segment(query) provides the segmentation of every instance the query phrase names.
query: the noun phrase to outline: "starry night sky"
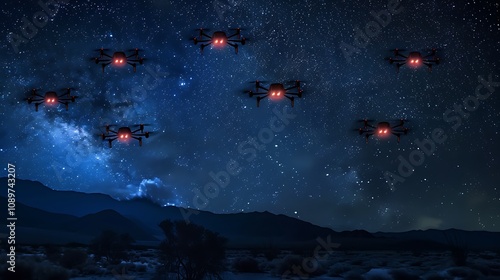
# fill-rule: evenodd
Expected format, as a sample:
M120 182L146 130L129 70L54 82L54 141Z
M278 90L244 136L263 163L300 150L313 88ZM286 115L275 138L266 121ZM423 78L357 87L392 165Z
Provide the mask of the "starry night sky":
M144 195L161 204L197 208L218 213L262 211L288 215L337 230L364 229L371 231L395 231L435 228L500 231L500 196L499 73L500 31L499 8L495 1L403 1L397 7L403 9L392 15L389 23L363 45L355 46L356 28L364 29L375 18L369 13L385 10L390 1L263 0L99 1L67 0L36 34L19 45L17 53L9 39L20 35L24 16L33 23L33 15L43 10L35 0L11 1L1 4L1 116L0 153L3 164L15 163L18 178L36 180L54 189L105 193L122 200ZM415 140L429 138L435 128L441 128L448 137L410 176L390 187L384 176L386 171L398 175L399 156L408 160L410 153L417 149ZM276 103L266 98L257 109L255 100L244 94L256 79L272 82L303 81L304 96L291 108L288 99ZM231 46L221 49L206 48L203 55L191 39L200 27L224 31L239 27L248 40L236 56ZM366 142L355 130L363 117L380 121L404 118L411 132L398 144L395 137ZM414 70L404 66L398 75L395 67L384 60L393 48L423 51L436 47L442 62L429 73L425 67ZM99 137L105 124L130 125L149 122L148 130L156 132L139 147L136 141L125 144L114 142L111 149ZM115 51L140 48L147 61L134 72L131 67L119 68L108 66L104 74L91 59L101 47ZM41 105L38 112L24 100L33 88L41 88L40 93L74 86L79 97L66 112L64 105L54 108ZM490 88L495 91L457 124L455 111L448 115L454 121L445 122L443 114L469 98L480 84L478 76L494 81ZM195 189L202 191L213 180L209 173L225 171L229 162L237 162L242 170L204 204L196 200ZM268 130L276 111L295 115L286 126L253 155L240 153L240 149L253 148L246 141L259 138L259 132ZM345 45L353 46L356 51L346 56ZM490 92L483 86L481 95Z

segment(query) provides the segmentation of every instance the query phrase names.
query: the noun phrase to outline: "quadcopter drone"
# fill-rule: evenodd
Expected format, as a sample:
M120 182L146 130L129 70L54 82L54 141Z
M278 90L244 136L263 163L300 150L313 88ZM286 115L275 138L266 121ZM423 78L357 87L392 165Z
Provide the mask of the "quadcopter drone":
M54 91L49 91L45 93L45 95L38 94L37 89L31 89L31 95L25 99L29 104L34 103L35 105L35 110L37 111L40 104L44 103L48 105L56 105L60 103L65 105L67 111L69 107L69 101L74 102L78 96L71 95L71 90L75 90L72 88L64 88L65 92L59 95Z
M100 135L103 141L107 140L111 149L112 146L112 141L117 140L123 142L127 142L131 139L139 140L139 146L142 146L142 137L149 138L151 132L144 132L144 128L148 124L138 124L140 125L135 125L128 127L121 127L117 130L113 130L112 128L114 125L105 125L106 132ZM132 127L139 127L136 129L132 131Z
M100 64L102 68L102 72L104 72L105 67L110 64L119 67L123 66L127 64L133 67L134 72L136 72L136 67L138 62L141 66L144 62L144 58L139 56L140 49L135 48L135 49L128 50L129 54L131 51L132 53L128 55L123 51L118 51L114 52L112 56L105 52L110 50L101 48L95 51L99 51L99 57L91 58L96 64Z
M240 28L230 29L236 32L228 37L225 32L221 31L217 31L213 32L212 36L205 33L205 29L200 28L198 37L193 37L193 41L195 45L201 42L200 50L202 54L205 47L212 45L216 47L219 47L227 45L233 46L237 55L239 46L238 43L241 43L241 45L245 45L246 41L246 38L242 37ZM238 39L231 39L237 36Z
M257 107L259 107L261 100L267 97L274 101L280 100L284 98L288 98L291 102L291 106L294 107L294 103L295 97L302 98L303 90L301 89L301 85L299 80L294 81L295 85L287 88L283 83L276 83L270 84L269 88L266 88L261 85L262 82L257 80L255 83L255 92L251 91L245 91L245 93L248 93L250 97L257 96ZM297 89L297 92L288 92L293 89ZM266 92L259 92L259 88L265 91Z
M397 72L399 72L400 67L406 64L410 67L414 68L418 68L423 65L427 66L430 73L432 70L432 66L440 64L440 58L436 54L438 50L434 48L430 50L430 54L423 56L421 52L415 51L410 52L407 56L400 53L406 50L395 49L390 51L394 51L394 57L387 58L390 64L396 63Z
M407 135L409 128L405 127L405 120L401 119L397 125L391 125L390 122L384 121L385 122L380 122L375 126L371 124L372 120L365 119L360 121L364 123L364 127L357 129L359 131L359 135L365 135L366 143L367 143L370 136L374 135L380 138L386 137L392 135L396 135L398 144L400 141L400 137L403 135Z

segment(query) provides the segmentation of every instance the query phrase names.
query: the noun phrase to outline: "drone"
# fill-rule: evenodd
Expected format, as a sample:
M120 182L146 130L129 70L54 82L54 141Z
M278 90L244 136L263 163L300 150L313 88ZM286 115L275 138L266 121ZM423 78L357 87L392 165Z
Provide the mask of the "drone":
M397 72L399 72L400 67L406 64L410 67L414 68L418 68L423 65L427 66L430 73L432 70L432 65L439 65L440 59L436 54L438 49L430 49L430 54L423 56L421 52L415 51L411 51L408 55L404 55L400 53L406 51L404 50L397 49L397 48L393 50L390 50L394 52L394 57L387 58L390 64L396 63Z
M54 91L49 91L42 95L37 92L37 89L31 89L31 95L25 99L29 104L34 103L35 105L35 110L37 111L40 104L44 103L48 105L56 105L60 103L65 105L66 110L70 109L69 108L69 102L74 102L78 96L71 95L71 90L75 90L72 88L64 88L65 92L61 94L58 94Z
M241 43L241 45L245 45L246 41L246 38L242 37L240 28L232 29L236 32L228 37L225 32L221 31L217 31L213 32L212 36L205 33L205 29L201 28L198 29L199 33L198 37L193 37L193 41L195 45L201 42L200 50L202 55L205 47L212 45L216 47L221 47L226 45L230 45L235 49L235 53L238 54L239 47L238 43ZM238 39L231 39L235 37Z
M139 51L142 51L137 48L126 51L130 53L128 56L125 51L117 51L110 55L105 52L110 50L101 48L101 49L94 50L99 52L99 57L95 57L91 59L97 64L100 64L102 68L102 72L104 72L106 66L110 64L119 67L126 65L131 65L136 73L136 67L138 62L141 66L144 62L144 58L139 56Z
M374 121L365 119L360 121L364 123L364 126L356 130L359 131L359 135L365 135L366 143L367 143L370 136L374 135L380 138L383 138L392 135L396 135L398 144L400 141L400 137L403 135L407 135L409 128L405 127L405 120L402 119L398 120L398 124L392 126L389 121L380 122L375 126L371 124Z
M121 142L127 142L132 139L139 140L139 146L142 146L142 137L149 138L151 133L152 132L144 132L144 128L148 124L140 124L134 125L128 127L126 126L118 128L118 130L113 130L114 125L105 125L106 133L100 134L102 140L105 141L107 140L109 144L109 148L112 148L112 143L115 139ZM138 128L133 130L132 127L137 127Z
M257 107L259 107L261 100L267 97L274 101L280 100L284 98L288 98L291 102L291 106L294 107L294 103L295 97L302 98L303 90L301 89L301 85L299 80L294 81L294 86L289 87L285 87L284 83L274 83L270 84L269 88L266 88L260 84L264 82L256 80L255 83L255 92L251 91L245 91L245 93L248 93L250 97L257 96ZM288 92L293 89L297 89L297 92ZM259 92L259 88L265 91L266 92Z

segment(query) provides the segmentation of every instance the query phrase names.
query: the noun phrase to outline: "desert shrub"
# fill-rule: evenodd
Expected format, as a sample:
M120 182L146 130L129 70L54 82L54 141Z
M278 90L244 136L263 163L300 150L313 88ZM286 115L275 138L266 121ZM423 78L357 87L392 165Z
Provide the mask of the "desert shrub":
M140 264L136 265L136 271L139 272L143 273L147 271L147 265L143 264Z
M424 279L429 280L447 280L448 278L439 274L435 273L430 275L429 275Z
M419 257L423 255L423 251L420 249L413 249L412 252L412 256L417 257Z
M417 280L421 278L417 275L405 269L394 269L389 272L391 276L392 276L394 280Z
M103 230L100 235L93 239L90 246L90 250L95 256L97 260L99 260L104 257L108 263L117 264L124 260L129 258L128 252L131 248L134 241L132 237L128 234L119 234L111 230Z
M198 225L192 224L188 224L183 221L179 221L173 222L169 220L160 222L160 226L166 238L160 243L161 260L162 264L166 271L172 271L176 273L178 279L203 279L206 277L220 278L220 274L225 270L225 247L226 239L213 232Z
M302 267L302 258L296 255L288 255L279 263L278 264L276 268L276 272L278 275L282 275L286 272L292 269L292 266L297 266Z
M445 238L448 245L453 263L457 266L466 266L469 253L468 245L465 241L463 237L459 236L459 234L454 232L449 232L451 233L444 232Z
M5 266L4 265L5 269L2 269L1 275L0 279L11 280L30 280L34 279L36 263L30 260L26 260L16 259L15 273L12 272L7 270Z
M264 252L264 257L269 261L273 260L273 259L277 258L281 251L280 249L272 247L265 249Z
M71 249L66 249L61 257L60 262L60 264L64 267L69 269L78 268L82 268L83 266L87 261L88 256L86 252L87 251L81 250L83 249L69 248Z
M322 275L326 273L326 271L322 264L313 258L314 261L317 268L313 271L309 272L306 272L303 266L305 260L311 259L311 257L304 258L296 255L288 255L277 265L276 269L276 273L280 276L287 275L291 276L294 275L294 270L293 267L299 267L302 274L307 275L311 277Z
M132 279L136 278L132 274L136 273L136 268L134 264L128 263L130 264L120 263L122 264L112 265L108 266L108 272L109 270L113 274L115 279Z
M420 267L423 263L423 262L419 260L420 261L417 261L411 262L411 266L415 266Z
M468 254L468 250L465 248L455 247L450 249L452 261L457 266L465 266L467 263Z
M106 270L100 267L95 264L88 264L83 267L82 272L83 275L100 275L104 273L105 271Z
M44 246L44 250L46 258L50 261L56 263L58 263L61 257L61 255L62 251L60 247L52 244L48 244Z
M36 270L37 280L66 280L70 279L70 277L69 272L65 269L61 267L54 265L53 265L42 264L38 266Z
M329 270L328 275L334 277L339 277L346 272L350 271L350 267L345 264L335 263Z
M454 267L456 268L451 268L448 270L448 274L454 278L459 278L465 280L471 280L480 279L484 276L481 273L475 270L469 268L463 267Z
M354 265L358 266L363 265L363 260L357 259L359 260L355 260L351 261L351 264Z
M356 272L352 271L351 272L347 272L344 276L344 279L347 280L365 280L365 278L360 274Z
M233 269L237 271L237 272L246 273L255 273L260 272L259 265L258 261L256 259L249 257L243 257L245 258L240 258L236 259L233 263Z

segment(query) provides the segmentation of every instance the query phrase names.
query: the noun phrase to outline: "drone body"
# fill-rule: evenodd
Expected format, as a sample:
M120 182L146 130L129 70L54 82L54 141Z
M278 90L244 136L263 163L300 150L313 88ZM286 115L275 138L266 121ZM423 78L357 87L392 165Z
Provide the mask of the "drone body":
M96 64L100 64L102 68L102 72L104 72L106 66L111 65L118 67L123 67L121 66L129 65L133 67L133 71L136 72L136 68L138 64L142 65L144 61L144 58L139 56L139 52L140 50L136 48L128 51L132 53L128 55L123 51L115 51L112 56L105 52L109 50L101 48L95 51L99 51L99 57L91 58Z
M105 125L106 133L102 133L100 136L103 141L108 141L109 147L112 148L112 143L115 139L121 142L127 142L132 139L139 141L139 146L142 146L142 137L149 138L151 132L144 132L145 124L138 124L131 127L139 127L134 130L127 126L121 127L117 130L113 130L111 125Z
M395 63L398 73L401 66L406 65L410 67L415 69L420 67L425 64L428 68L429 72L432 71L432 66L440 64L440 59L437 55L437 49L431 49L429 55L423 56L421 52L416 51L412 51L407 55L400 53L405 51L404 50L394 49L394 58L391 57L387 59L391 65Z
M71 95L72 88L66 88L64 93L58 94L54 91L49 91L42 95L37 92L37 89L31 89L31 95L26 99L28 104L35 103L35 110L38 111L39 105L42 104L53 106L60 104L64 104L67 111L69 108L69 102L75 102L78 96Z
M260 105L260 101L268 96L271 101L278 101L284 98L288 98L291 102L291 106L294 107L294 103L295 97L302 98L303 91L301 88L301 84L299 80L294 81L294 85L288 88L282 83L274 83L270 84L269 88L264 87L262 84L263 82L257 80L255 83L255 91L247 91L244 93L248 93L250 97L256 96L257 100L257 107L261 106ZM297 92L289 92L295 89L297 89ZM259 92L259 90L263 90L266 92Z
M387 121L378 122L376 126L372 125L370 120L365 119L361 121L364 123L362 128L356 129L359 131L359 135L365 135L366 143L368 143L369 136L375 136L379 138L385 138L393 135L397 137L397 141L399 144L401 135L407 135L409 128L405 127L405 120L399 120L397 125L391 125L391 123Z
M200 27L198 36L193 38L193 41L195 45L201 42L200 51L202 54L205 47L211 45L215 47L222 47L228 45L232 46L235 50L236 55L238 53L239 47L238 43L244 46L246 42L246 38L242 37L240 28L232 29L236 32L229 36L225 33L227 32L219 31L213 32L211 36L205 33L205 29L201 28ZM237 36L237 39L233 38Z

